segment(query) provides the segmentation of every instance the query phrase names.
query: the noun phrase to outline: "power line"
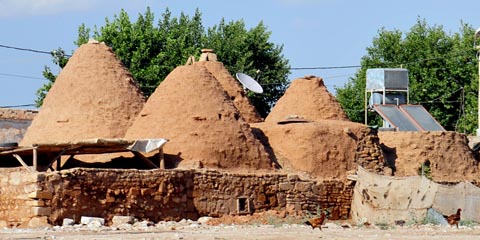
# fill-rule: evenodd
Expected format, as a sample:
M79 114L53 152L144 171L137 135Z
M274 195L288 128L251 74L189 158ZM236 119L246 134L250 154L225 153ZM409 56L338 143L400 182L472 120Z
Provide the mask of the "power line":
M0 108L10 108L25 107L29 107L36 106L36 104L26 104L22 105L16 105L4 106L0 106Z
M29 76L22 75L12 74L4 73L0 73L0 75L5 76L16 77L21 78L25 78L34 79L47 80L44 78Z
M51 55L51 52L44 51L32 49L26 48L15 47L11 46L3 45L0 44L0 47L5 48L17 50L22 51L26 51L45 54Z
M322 70L334 69L338 69L355 68L359 68L362 66L358 65L349 65L345 66L336 66L318 67L291 67L290 70L319 70L324 69Z

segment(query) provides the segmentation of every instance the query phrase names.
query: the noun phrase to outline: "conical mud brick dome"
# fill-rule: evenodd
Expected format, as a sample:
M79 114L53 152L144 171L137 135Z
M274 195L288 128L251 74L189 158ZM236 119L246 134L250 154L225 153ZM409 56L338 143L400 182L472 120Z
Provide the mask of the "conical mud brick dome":
M264 122L275 123L286 120L290 116L297 116L304 119L313 121L324 120L336 120L349 121L346 115L334 96L329 93L321 78L310 76L305 76L307 77L294 80L284 94L278 101Z
M262 122L263 120L258 113L255 108L249 100L244 91L238 82L234 78L221 62L215 61L202 61L194 63L196 64L205 66L208 70L220 83L230 97L233 102L235 106L239 111L244 119L249 123L253 123Z
M127 131L126 138L130 139L143 138L169 138L169 143L165 145L164 150L166 163L171 162L179 163L180 167L200 164L206 167L217 168L262 169L271 169L271 160L264 147L254 136L249 125L244 121L239 112L228 97L221 85L205 67L196 64L185 66L180 66L173 70L159 86L147 102L132 126Z
M45 99L42 108L28 129L21 145L28 145L39 143L68 142L96 138L122 138L129 127L142 108L145 100L132 76L117 58L111 49L103 43L92 42L83 45L77 49L57 78Z

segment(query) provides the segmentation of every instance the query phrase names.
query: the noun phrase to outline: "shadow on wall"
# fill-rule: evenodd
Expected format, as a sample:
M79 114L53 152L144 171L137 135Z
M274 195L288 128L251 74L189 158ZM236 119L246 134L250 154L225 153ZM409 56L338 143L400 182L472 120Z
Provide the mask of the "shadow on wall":
M175 155L173 154L164 154L165 169L173 169L177 168L180 163L183 159L181 156L181 153L179 153ZM156 154L151 158L155 159L159 159L159 158L158 154Z
M392 175L394 175L396 171L396 167L395 165L397 157L398 159L397 152L397 151L395 147L393 148L391 148L387 146L383 143L381 143L380 146L383 152L385 161L385 164L392 169Z
M269 155L271 159L270 159L275 169L281 169L282 167L280 163L279 163L275 154L269 142L269 140L268 138L261 129L252 127L252 133L254 134L255 138L259 140L262 144L264 146L265 150Z
M65 163L62 167L62 169L69 169L78 167L87 168L102 168L125 169L138 169L142 170L153 169L151 167L139 159L135 157L127 158L129 157L118 157L111 160L107 162L88 162L82 161L71 156Z

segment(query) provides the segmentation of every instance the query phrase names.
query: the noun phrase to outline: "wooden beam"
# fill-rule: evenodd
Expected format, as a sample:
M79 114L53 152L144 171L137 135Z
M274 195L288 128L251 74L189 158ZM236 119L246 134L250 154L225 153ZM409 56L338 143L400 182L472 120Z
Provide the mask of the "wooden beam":
M36 147L20 147L22 148L18 148L11 150L2 151L1 150L0 155L6 155L14 153L29 151L35 148Z
M139 158L150 167L155 168L160 168L157 165L147 158L138 152L134 151L131 152L135 155L133 156L135 156Z
M14 153L13 156L19 161L22 166L26 168L29 172L32 172L31 167L30 169L30 165L29 167L18 154Z
M57 167L56 165L57 169L56 170L58 171L60 167L60 161L61 157L68 149L69 148L64 148L50 163L47 168L48 171L48 168L52 169L53 172L53 170L52 166L54 162L57 162Z

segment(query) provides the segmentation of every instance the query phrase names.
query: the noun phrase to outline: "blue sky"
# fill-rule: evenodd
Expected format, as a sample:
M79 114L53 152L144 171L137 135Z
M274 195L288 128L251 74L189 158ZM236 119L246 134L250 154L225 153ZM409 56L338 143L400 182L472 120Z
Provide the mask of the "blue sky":
M442 25L448 32L456 32L460 27L461 20L476 28L480 26L480 2L475 0L414 0L392 1L368 0L359 1L347 0L262 0L224 1L218 0L192 1L158 0L154 1L142 0L120 1L116 0L79 0L75 1L59 0L0 0L0 45L48 51L61 47L70 53L77 48L73 43L77 36L78 25L84 23L90 28L103 25L106 17L111 18L125 8L133 20L149 6L159 19L167 6L176 17L182 12L192 16L197 7L202 14L203 23L206 28L218 24L222 17L228 21L243 19L248 28L256 26L262 20L272 33L270 41L284 46L284 56L289 60L291 67L322 67L360 65L360 58L366 54L365 49L370 46L379 29L383 27L389 30L397 29L406 32L416 23L418 17L424 18L431 25ZM32 104L36 98L35 93L46 81L42 77L41 73L45 65L50 66L56 74L61 70L52 65L50 55L0 48L0 106ZM357 70L356 68L331 70L294 70L290 76L290 80L307 75L315 75L323 78L331 91L337 86L342 86Z

